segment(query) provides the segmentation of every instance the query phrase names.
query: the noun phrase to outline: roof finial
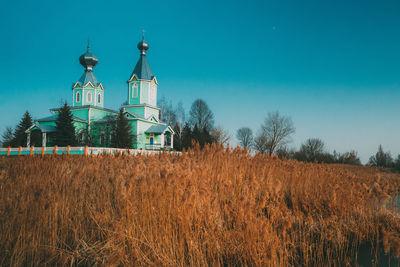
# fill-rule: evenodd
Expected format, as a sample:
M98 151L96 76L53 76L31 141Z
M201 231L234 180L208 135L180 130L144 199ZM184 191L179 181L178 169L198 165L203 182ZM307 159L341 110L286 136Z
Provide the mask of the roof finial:
M87 51L91 50L90 49L90 39L88 36L88 40Z
M146 50L148 50L149 46L146 42L145 39L145 31L146 30L142 29L142 41L138 44L137 48L141 51L141 55L145 55Z

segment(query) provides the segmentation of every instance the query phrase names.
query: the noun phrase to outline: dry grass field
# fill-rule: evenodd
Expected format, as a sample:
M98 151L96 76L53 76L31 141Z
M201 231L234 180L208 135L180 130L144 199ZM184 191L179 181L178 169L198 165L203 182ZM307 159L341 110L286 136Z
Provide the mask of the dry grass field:
M250 156L248 152L240 149L228 150L214 145L201 151L197 148L181 155L161 154L154 156L52 156L0 157L0 266L84 265L127 266L308 266L354 265L359 245L368 244L378 252L378 245L391 255L400 256L400 220L391 203L392 197L400 193L400 175L368 167L301 163L262 155Z

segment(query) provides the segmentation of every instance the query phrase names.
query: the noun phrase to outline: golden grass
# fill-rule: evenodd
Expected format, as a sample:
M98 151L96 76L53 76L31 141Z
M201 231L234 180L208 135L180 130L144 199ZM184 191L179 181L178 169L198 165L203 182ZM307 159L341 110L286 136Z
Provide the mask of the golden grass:
M386 205L393 195L399 194L400 176L373 168L363 167L303 163L259 155L252 157L245 151L237 149L230 151L214 145L201 151L197 148L179 156L166 153L154 156L101 156L95 157L73 156L36 156L0 158L0 264L17 266L58 265L97 265L214 266L229 265L270 266L343 264L353 262L358 245L382 239L386 251L400 255L400 223L398 215Z

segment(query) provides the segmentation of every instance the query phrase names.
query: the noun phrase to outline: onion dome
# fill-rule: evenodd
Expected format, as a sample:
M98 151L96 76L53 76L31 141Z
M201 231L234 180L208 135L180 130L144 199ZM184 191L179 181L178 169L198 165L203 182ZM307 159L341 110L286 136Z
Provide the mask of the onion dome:
M145 55L146 52L149 48L149 44L145 41L144 36L144 32L143 34L142 41L138 43L137 47L141 52L142 55Z
M74 84L76 84L80 86L86 86L89 82L94 86L96 87L100 85L100 83L95 76L93 71L93 67L98 63L98 59L95 55L90 52L90 47L88 42L87 50L84 54L79 57L80 64L85 67L85 70L83 74L79 80Z
M87 50L86 53L85 53L79 57L80 64L86 68L86 71L92 71L92 68L98 63L98 59L95 55L90 52L90 46L88 42Z

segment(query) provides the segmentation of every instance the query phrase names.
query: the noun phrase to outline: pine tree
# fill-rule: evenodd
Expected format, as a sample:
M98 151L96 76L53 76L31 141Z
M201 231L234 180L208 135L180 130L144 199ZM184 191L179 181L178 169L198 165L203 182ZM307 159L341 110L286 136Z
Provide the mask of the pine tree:
M190 146L191 148L192 136L192 132L188 123L186 123L182 131L182 138L181 136L182 142L182 148L185 148L187 150Z
M116 125L114 133L112 140L112 147L119 148L132 148L132 139L133 137L131 133L131 127L124 115L123 113L123 109L121 108L118 116L116 121Z
M200 133L200 134L199 142L202 149L204 147L204 145L209 144L216 142L216 141L213 137L210 132L207 128L208 127L204 127Z
M199 128L197 124L197 122L194 126L192 133L192 141L200 143L201 146L202 143L202 133ZM192 146L192 143L189 145Z
M21 146L26 148L27 144L27 133L24 132L27 130L31 125L32 127L32 119L30 113L26 111L23 116L20 122L16 128L14 133L14 137L11 143L12 146L17 147Z
M77 145L77 141L75 132L75 128L73 124L73 117L69 107L66 102L59 110L58 116L56 121L55 144L59 146L75 146Z

